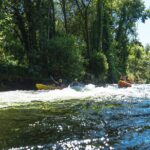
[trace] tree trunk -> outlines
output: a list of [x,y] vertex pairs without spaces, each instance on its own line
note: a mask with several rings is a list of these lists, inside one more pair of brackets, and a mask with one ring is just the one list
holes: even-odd
[[75,0],[77,6],[82,18],[83,18],[84,25],[83,26],[83,36],[85,40],[87,49],[87,56],[85,57],[90,58],[90,45],[89,34],[88,27],[89,29],[88,25],[89,27],[88,12],[88,8],[91,1],[92,0],[89,1],[87,5],[85,4],[83,0],[81,0],[82,5],[81,7],[78,0]]
[[103,32],[103,0],[98,0],[98,25],[100,33],[99,31],[99,37],[98,50],[101,50],[102,52],[102,46]]
[[84,31],[85,29],[85,39],[87,47],[87,57],[90,58],[90,44],[89,37],[88,24],[88,19],[87,10],[85,10],[85,15],[84,20],[85,24],[84,22],[85,27]]
[[64,22],[65,32],[68,33],[68,28],[67,21],[66,8],[66,0],[61,0],[61,5],[64,18]]
[[27,53],[30,51],[29,44],[27,39],[28,39],[27,31],[25,27],[25,23],[23,18],[20,14],[18,9],[16,7],[12,7],[14,11],[14,17],[15,23],[17,26],[17,27],[19,30],[21,37],[21,39],[20,39],[23,43],[24,48]]
[[54,1],[53,0],[49,0],[49,6],[48,10],[49,8],[48,13],[49,13],[48,16],[49,17],[48,20],[50,23],[47,25],[49,25],[48,27],[49,31],[48,29],[49,34],[49,38],[50,40],[53,36],[54,38],[55,32],[55,12]]

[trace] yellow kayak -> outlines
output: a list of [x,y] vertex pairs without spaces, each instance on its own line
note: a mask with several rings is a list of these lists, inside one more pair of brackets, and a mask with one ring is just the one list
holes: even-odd
[[49,90],[60,89],[62,88],[55,85],[45,85],[40,83],[36,83],[38,84],[35,84],[35,87],[39,90]]

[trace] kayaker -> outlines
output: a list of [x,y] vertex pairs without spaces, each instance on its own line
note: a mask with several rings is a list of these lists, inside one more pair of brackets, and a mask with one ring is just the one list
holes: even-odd
[[127,77],[125,76],[121,76],[119,82],[118,81],[118,86],[119,88],[126,87],[131,87],[131,82],[130,84],[127,80]]
[[57,83],[57,86],[64,88],[65,86],[65,84],[64,84],[62,79],[59,79]]
[[51,76],[50,75],[51,80],[56,84],[54,85],[61,87],[61,88],[65,87],[65,84],[64,84],[62,79],[60,79],[57,81]]
[[81,91],[84,87],[85,85],[79,82],[77,78],[75,79],[74,80],[69,86],[73,89],[77,91]]
[[73,79],[75,80],[69,85],[72,86],[77,86],[81,83],[79,83],[77,78]]

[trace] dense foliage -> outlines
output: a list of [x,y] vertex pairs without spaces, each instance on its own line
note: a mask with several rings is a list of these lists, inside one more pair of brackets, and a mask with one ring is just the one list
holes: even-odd
[[[146,10],[142,0],[63,0],[22,0],[18,1],[12,0],[6,0],[4,1],[0,1],[0,65],[1,67],[0,74],[9,74],[11,71],[10,67],[12,64],[12,68],[16,68],[15,71],[20,70],[26,70],[24,76],[30,76],[41,78],[47,78],[51,75],[57,78],[63,78],[69,80],[73,80],[74,78],[85,79],[89,75],[91,81],[93,76],[100,81],[117,82],[121,74],[122,75],[129,75],[134,81],[149,82],[149,71],[150,55],[148,45],[145,49],[137,39],[136,34],[136,22],[140,20],[143,22],[150,17],[150,10]],[[19,77],[23,77],[20,73]]]
[[128,63],[127,72],[130,78],[131,79],[137,82],[145,82],[149,83],[150,81],[150,49],[146,51],[147,50],[143,48],[143,46],[134,43],[129,50]]
[[48,55],[49,59],[48,66],[49,74],[54,75],[52,76],[57,76],[60,78],[65,78],[69,80],[77,78],[83,79],[82,78],[85,73],[83,65],[84,61],[82,55],[84,48],[84,43],[81,42],[76,38],[72,36],[59,36],[61,37],[56,37],[51,39],[49,43]]
[[102,81],[106,78],[108,69],[108,65],[106,56],[102,53],[101,52],[97,52],[92,55],[94,56],[91,56],[89,63],[89,68],[91,73],[93,73],[96,78],[101,81]]

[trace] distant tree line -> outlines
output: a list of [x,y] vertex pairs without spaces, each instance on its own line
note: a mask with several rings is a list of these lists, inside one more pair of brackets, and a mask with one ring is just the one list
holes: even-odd
[[150,46],[145,47],[137,40],[136,25],[137,21],[141,20],[143,22],[150,17],[150,10],[145,8],[144,2],[141,0],[17,0],[19,1],[11,0],[0,0],[0,63],[1,67],[0,74],[8,74],[12,71],[15,75],[24,76],[18,70],[19,67],[24,69],[25,76],[30,76],[42,78],[47,78],[51,75],[57,78],[61,78],[69,80],[72,80],[76,78],[83,80],[99,82],[108,82],[112,83],[118,81],[120,75],[127,75],[135,81],[150,82]]

